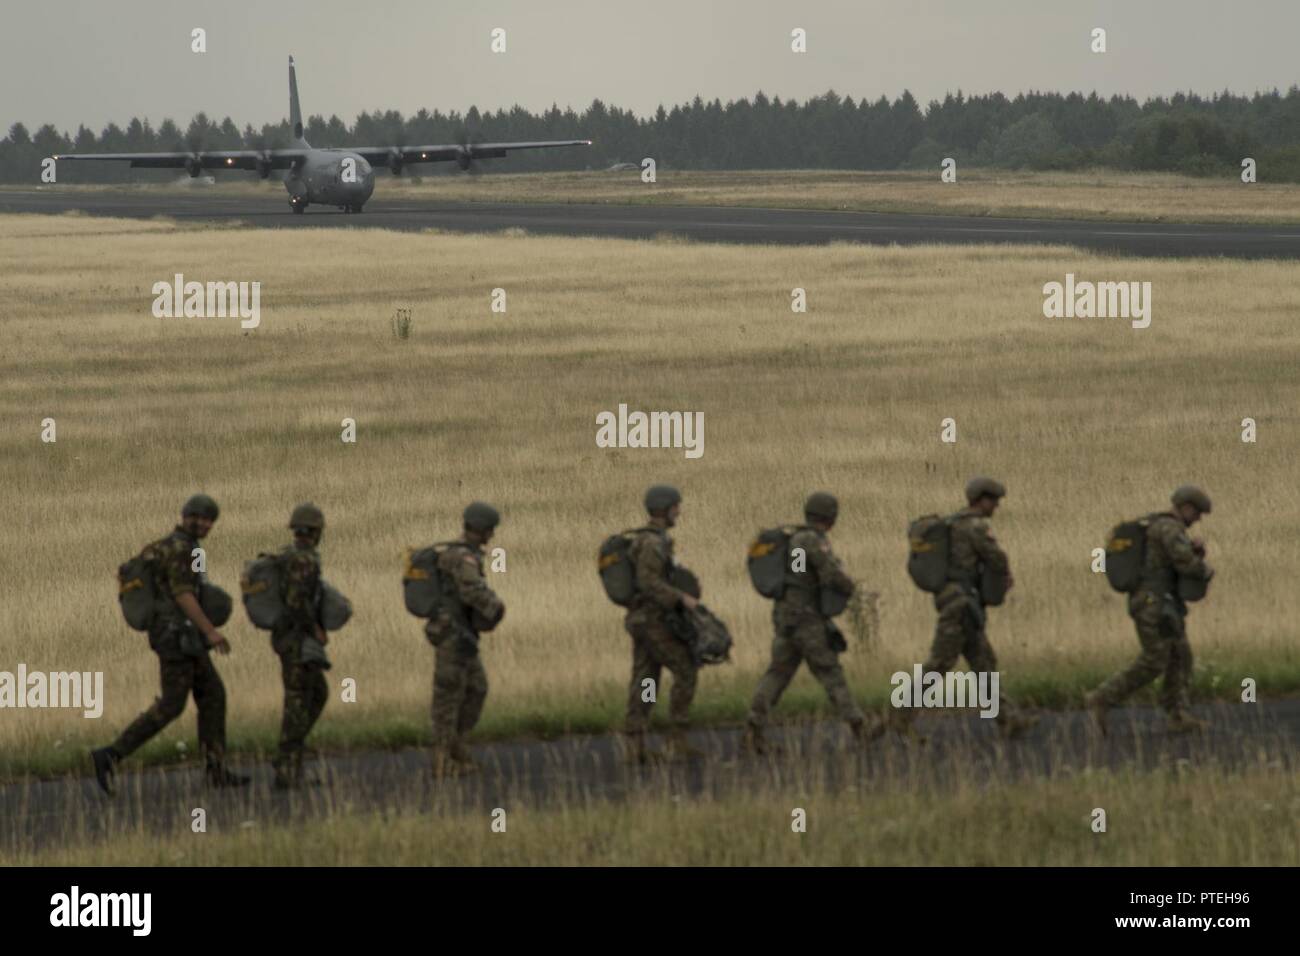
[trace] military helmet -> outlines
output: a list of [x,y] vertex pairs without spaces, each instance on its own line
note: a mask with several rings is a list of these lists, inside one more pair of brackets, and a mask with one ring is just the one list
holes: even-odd
[[1212,504],[1208,495],[1199,487],[1192,485],[1183,485],[1176,489],[1171,496],[1171,500],[1174,505],[1191,504],[1202,514],[1207,514],[1211,512]]
[[215,500],[207,494],[200,493],[192,496],[184,503],[181,513],[182,517],[196,516],[215,521],[219,516],[219,508]]
[[838,510],[838,502],[835,496],[827,492],[819,492],[809,495],[804,506],[804,515],[809,518],[819,518],[833,522],[837,518]]
[[323,514],[320,508],[310,502],[297,505],[293,510],[288,526],[293,529],[304,528],[319,530],[324,528],[325,522]]
[[646,491],[644,502],[647,512],[652,514],[660,512],[665,512],[675,505],[681,502],[682,498],[680,491],[672,485],[653,485]]
[[986,495],[999,499],[1007,494],[1004,485],[991,478],[981,476],[971,479],[967,484],[965,490],[967,501],[971,503]]
[[495,508],[488,504],[480,501],[475,501],[466,507],[463,513],[463,522],[465,527],[472,530],[481,531],[494,529],[500,523],[500,514]]

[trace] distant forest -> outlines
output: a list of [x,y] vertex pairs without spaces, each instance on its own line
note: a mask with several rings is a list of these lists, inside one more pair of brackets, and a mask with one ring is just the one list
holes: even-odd
[[[388,145],[579,138],[593,139],[591,149],[526,152],[484,166],[505,171],[597,169],[654,156],[660,169],[839,169],[852,170],[937,169],[943,157],[954,156],[960,168],[972,166],[1046,170],[1104,167],[1122,170],[1160,170],[1207,176],[1239,177],[1243,157],[1257,160],[1259,181],[1300,181],[1300,89],[1293,86],[1284,95],[1276,90],[1251,96],[1178,94],[1138,103],[1133,97],[1048,93],[973,96],[949,95],[923,109],[908,91],[896,99],[856,100],[830,92],[801,102],[763,95],[731,102],[695,100],[642,118],[596,99],[581,113],[554,107],[538,115],[518,107],[481,114],[475,107],[465,113],[422,110],[408,118],[395,111],[362,113],[349,128],[339,117],[311,116],[305,135],[313,146]],[[241,130],[229,117],[216,123],[200,112],[184,130],[168,118],[155,128],[147,119],[133,119],[123,128],[111,123],[97,135],[82,125],[71,138],[47,124],[32,133],[20,122],[0,142],[0,183],[39,183],[40,160],[56,153],[265,148],[289,144],[288,122]],[[121,164],[65,164],[57,169],[59,182],[155,181],[176,178],[176,171],[132,170]],[[409,172],[457,172],[454,163],[412,168]],[[232,172],[219,175],[247,179],[254,173]]]

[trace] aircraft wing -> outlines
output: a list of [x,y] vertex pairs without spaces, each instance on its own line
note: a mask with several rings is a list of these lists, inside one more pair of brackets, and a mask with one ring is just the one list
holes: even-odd
[[91,153],[59,154],[53,157],[58,162],[73,160],[117,161],[129,162],[131,167],[150,168],[185,168],[196,174],[199,169],[239,169],[263,171],[289,168],[308,154],[309,150],[300,148],[259,150],[204,150],[189,152],[134,153]]
[[373,165],[391,165],[394,159],[401,165],[426,162],[456,161],[464,164],[472,160],[487,158],[503,158],[513,150],[536,149],[592,145],[590,140],[524,142],[444,144],[395,147],[344,147],[347,151],[359,154]]

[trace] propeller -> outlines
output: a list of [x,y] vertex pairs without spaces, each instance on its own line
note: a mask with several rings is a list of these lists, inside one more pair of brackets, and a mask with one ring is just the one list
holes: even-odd
[[462,127],[457,137],[456,143],[458,150],[457,164],[462,171],[475,175],[482,171],[482,167],[487,161],[485,157],[475,155],[475,147],[484,141],[483,137],[476,132],[471,138],[466,128]]

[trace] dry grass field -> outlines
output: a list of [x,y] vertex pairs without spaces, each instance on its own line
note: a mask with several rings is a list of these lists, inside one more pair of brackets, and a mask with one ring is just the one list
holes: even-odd
[[[777,782],[741,788],[726,785],[686,800],[666,778],[650,782],[627,800],[613,802],[576,793],[544,808],[506,796],[495,818],[487,806],[474,809],[441,806],[376,813],[353,811],[345,788],[322,818],[288,823],[213,810],[207,832],[196,835],[187,825],[172,833],[138,823],[117,823],[107,836],[90,834],[85,820],[66,820],[60,847],[44,851],[0,849],[0,865],[113,866],[755,866],[1296,866],[1300,857],[1294,821],[1300,810],[1300,792],[1295,774],[1264,763],[1235,773],[1212,767],[1144,772],[1089,771],[1052,779],[976,784],[957,774],[952,787],[934,787],[898,774],[867,788],[830,786],[807,764],[780,768]],[[1092,830],[1096,807],[1106,810],[1106,832]],[[794,832],[795,808],[804,810],[805,832]],[[504,833],[491,829],[503,819]],[[190,801],[180,815],[188,821]]]
[[[1084,219],[1124,222],[1174,222],[1300,224],[1300,184],[1262,182],[1246,185],[1235,178],[1215,179],[1160,173],[1128,173],[1106,170],[1043,172],[959,168],[957,184],[941,183],[938,171],[682,171],[659,168],[656,184],[642,184],[639,171],[512,174],[506,161],[491,175],[473,176],[438,169],[417,180],[378,169],[375,198],[430,202],[451,201],[754,206],[1017,218]],[[172,186],[146,185],[140,189],[211,189],[219,192],[286,197],[281,183],[231,176],[212,186],[191,185],[186,179]],[[125,187],[58,185],[56,189],[121,189]]]
[[[851,646],[845,665],[862,701],[882,705],[891,673],[924,658],[934,618],[930,604],[903,573],[908,518],[958,506],[967,477],[989,472],[1011,490],[994,526],[1011,555],[1018,586],[989,622],[1007,690],[1044,706],[1067,703],[1138,649],[1121,600],[1088,565],[1115,521],[1164,506],[1173,486],[1195,480],[1214,495],[1215,511],[1199,526],[1220,576],[1190,620],[1198,694],[1231,695],[1249,675],[1267,696],[1300,688],[1297,587],[1300,292],[1294,263],[1109,258],[1064,248],[798,248],[345,230],[265,231],[67,217],[0,218],[0,493],[4,594],[0,607],[0,669],[104,671],[107,703],[99,721],[56,710],[0,710],[0,749],[8,770],[55,769],[84,760],[84,747],[108,741],[157,694],[157,659],[120,618],[115,601],[116,566],[174,524],[181,501],[198,489],[215,495],[223,513],[208,541],[210,577],[233,592],[244,560],[286,541],[289,509],[308,498],[325,509],[324,572],[355,602],[355,619],[331,641],[332,681],[357,680],[357,703],[333,699],[311,741],[321,746],[419,741],[426,731],[433,659],[418,622],[403,611],[399,584],[404,548],[450,537],[465,503],[479,497],[500,507],[507,571],[490,576],[510,611],[482,646],[491,685],[482,735],[616,727],[630,658],[619,611],[602,596],[593,559],[602,536],[639,523],[642,489],[656,481],[676,482],[686,494],[677,549],[737,638],[733,662],[703,674],[695,710],[701,720],[739,720],[767,656],[769,606],[751,590],[742,562],[755,530],[796,517],[805,493],[826,487],[842,500],[833,541],[854,575],[881,594],[879,639]],[[279,723],[279,669],[267,639],[238,612],[225,632],[236,649],[218,664],[230,692],[230,737],[238,748],[268,747]],[[1121,319],[1044,319],[1042,286],[1070,272],[1081,279],[1152,282],[1153,321],[1140,331]],[[173,277],[261,282],[261,326],[245,335],[236,319],[154,319],[151,286]],[[596,448],[596,414],[618,408],[704,412],[706,451]],[[195,733],[191,708],[144,755],[157,760]],[[780,713],[821,708],[820,688],[801,674]],[[395,309],[412,309],[411,338],[393,336]],[[791,288],[807,289],[808,313],[791,313]],[[489,311],[493,288],[507,290],[508,313]],[[1258,443],[1241,442],[1242,418],[1257,420]],[[956,419],[957,443],[940,442],[940,422]],[[342,419],[357,420],[357,443],[341,442]],[[57,443],[40,441],[44,418],[57,420]]]

